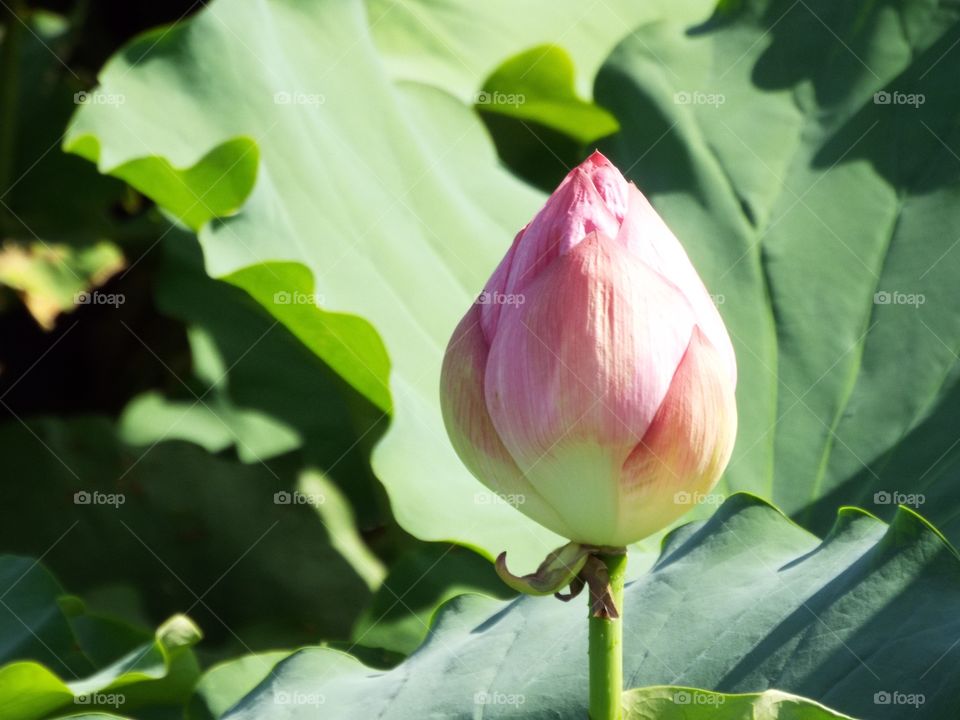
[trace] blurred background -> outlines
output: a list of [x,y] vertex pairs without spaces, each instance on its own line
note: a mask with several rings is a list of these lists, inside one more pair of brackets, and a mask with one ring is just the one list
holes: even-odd
[[437,604],[454,593],[472,589],[508,596],[485,559],[465,547],[421,542],[399,528],[369,464],[370,450],[390,424],[387,416],[344,382],[245,293],[206,274],[198,242],[190,232],[170,224],[144,195],[60,149],[68,121],[109,56],[139,32],[189,18],[203,3],[170,2],[145,5],[101,2],[11,4],[5,16],[3,52],[2,247],[0,251],[0,440],[6,500],[0,510],[0,549],[37,558],[94,610],[151,628],[176,612],[188,612],[207,636],[199,652],[213,659],[261,649],[324,642],[351,647],[374,618],[387,617],[364,638],[372,662],[385,662],[417,645]]

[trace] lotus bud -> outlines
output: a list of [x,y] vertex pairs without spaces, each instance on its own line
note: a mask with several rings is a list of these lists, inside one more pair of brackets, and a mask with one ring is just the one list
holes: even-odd
[[569,173],[536,216],[519,233],[478,298],[455,329],[443,361],[441,384],[442,414],[454,448],[470,471],[491,490],[523,499],[514,506],[540,524],[574,542],[594,546],[622,547],[664,528],[691,507],[685,500],[711,491],[728,462],[736,434],[736,361],[729,337],[717,309],[679,242],[643,195],[598,151]]

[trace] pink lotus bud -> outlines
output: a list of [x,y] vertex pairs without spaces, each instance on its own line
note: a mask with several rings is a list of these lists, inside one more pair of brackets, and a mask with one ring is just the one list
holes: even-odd
[[554,532],[579,543],[621,547],[662,529],[690,508],[690,499],[713,488],[728,462],[736,434],[736,360],[724,323],[681,245],[643,195],[601,153],[597,152],[568,174],[534,219],[521,230],[480,296],[453,333],[442,367],[441,396],[444,420],[455,449],[470,471],[492,490],[519,498],[518,509]]

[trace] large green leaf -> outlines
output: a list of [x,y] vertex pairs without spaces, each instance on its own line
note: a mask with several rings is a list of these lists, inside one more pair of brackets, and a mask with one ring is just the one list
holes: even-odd
[[[960,625],[954,608],[960,600],[960,558],[942,536],[915,513],[901,509],[890,526],[861,510],[843,509],[829,535],[822,542],[752,495],[734,495],[709,521],[684,526],[667,537],[662,556],[651,572],[625,590],[625,684],[629,687],[664,685],[707,688],[727,693],[757,692],[773,688],[811,698],[850,715],[878,720],[904,717],[945,718],[955,709],[960,680],[954,671]],[[587,626],[583,604],[524,596],[509,603],[465,594],[448,603],[437,616],[427,641],[402,664],[388,671],[375,671],[346,654],[326,649],[305,649],[278,664],[268,677],[228,715],[229,720],[307,719],[321,712],[337,718],[494,717],[515,716],[521,703],[524,718],[584,718],[587,693]],[[916,713],[903,703],[923,697]]]
[[[328,366],[246,293],[227,282],[213,280],[206,275],[198,242],[183,233],[171,230],[154,253],[162,253],[157,276],[156,302],[160,311],[186,324],[192,353],[192,372],[188,373],[150,347],[156,366],[164,371],[173,390],[167,397],[155,391],[137,397],[126,408],[119,427],[125,441],[146,448],[158,442],[178,439],[192,441],[215,453],[232,446],[242,461],[257,464],[294,449],[301,449],[307,461],[330,471],[368,525],[381,522],[374,498],[381,493],[368,465],[369,447],[388,424],[381,410],[359,398]],[[127,328],[143,345],[149,342],[136,327]]]
[[569,56],[560,48],[549,45],[528,50],[504,62],[487,79],[476,100],[479,110],[536,122],[559,131],[584,145],[615,132],[618,128],[617,122],[606,110],[577,96],[574,84],[576,71]]
[[[2,591],[0,615],[0,663],[0,714],[6,720],[36,720],[58,710],[62,712],[71,704],[133,708],[147,705],[184,703],[200,671],[189,648],[201,637],[198,628],[186,616],[175,616],[162,625],[153,636],[110,622],[86,615],[75,599],[65,598],[62,588],[38,561],[26,557],[0,555],[0,587]],[[91,637],[88,624],[94,624],[100,635]]]
[[642,4],[624,0],[607,0],[587,6],[568,0],[529,0],[520,6],[510,0],[489,0],[483,3],[472,3],[461,0],[413,0],[397,3],[386,0],[366,0],[371,33],[378,51],[385,58],[386,72],[395,80],[422,83],[439,88],[470,104],[483,82],[504,60],[525,50],[549,44],[563,48],[581,73],[575,82],[578,92],[589,97],[593,76],[616,41],[625,36],[638,24],[667,16],[684,21],[694,21],[706,16],[715,3],[711,0],[651,0]]
[[495,143],[501,160],[514,174],[546,192],[551,192],[571,167],[579,163],[592,148],[596,140],[615,132],[620,127],[617,121],[608,111],[580,95],[575,83],[584,78],[561,47],[550,44],[526,50],[504,60],[484,81],[482,91],[476,96],[476,109]]
[[740,435],[725,487],[749,490],[771,498],[814,531],[826,530],[837,504],[859,503],[889,518],[898,501],[918,505],[954,539],[960,531],[960,486],[951,481],[960,449],[956,441],[960,323],[953,288],[959,268],[960,175],[958,7],[947,2],[859,3],[769,1],[724,4],[713,22],[694,30],[670,22],[644,26],[617,49],[597,79],[596,98],[617,116],[623,130],[604,148],[648,194],[688,249],[711,291],[717,294],[739,358]]
[[690,688],[653,687],[628,691],[624,695],[625,720],[825,720],[850,719],[845,715],[839,714],[817,703],[789,694],[771,690],[763,693],[734,695],[708,692]]
[[391,567],[388,575],[358,619],[352,633],[352,642],[366,646],[382,648],[407,655],[417,648],[426,637],[433,615],[442,604],[460,594],[475,593],[500,598],[511,597],[513,593],[496,574],[493,567],[487,560],[465,548],[454,545],[426,544],[402,555]]
[[196,690],[188,707],[187,716],[189,720],[208,720],[219,719],[228,710],[259,684],[279,661],[291,655],[289,651],[275,651],[244,656],[216,665],[205,672],[197,684]]
[[[504,171],[471,105],[484,80],[505,58],[551,41],[564,48],[583,72],[580,90],[612,45],[639,21],[661,16],[658,7],[619,0],[589,12],[577,3],[531,2],[518,11],[512,3],[372,3],[219,0],[188,22],[145,36],[115,57],[100,74],[101,94],[124,96],[121,108],[92,103],[76,116],[64,145],[159,200],[170,214],[196,223],[199,208],[209,217],[231,214],[199,228],[208,271],[246,289],[352,385],[380,407],[394,410],[390,430],[373,455],[374,470],[386,485],[399,523],[422,539],[462,541],[491,555],[507,547],[520,560],[535,564],[560,541],[505,504],[477,500],[483,488],[461,467],[446,438],[439,413],[437,382],[442,351],[453,328],[518,230],[544,198]],[[210,160],[232,188],[253,187],[239,214],[206,183],[191,184],[192,176],[212,177]],[[670,12],[696,17],[706,4],[691,1]],[[255,146],[260,156],[256,168],[248,161]]]

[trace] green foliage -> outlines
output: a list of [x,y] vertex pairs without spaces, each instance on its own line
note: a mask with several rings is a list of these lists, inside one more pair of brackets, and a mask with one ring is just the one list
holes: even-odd
[[957,8],[914,2],[903,5],[815,2],[792,5],[786,1],[749,4],[693,31],[672,22],[645,26],[618,47],[597,79],[597,98],[619,118],[623,130],[604,147],[645,191],[686,246],[711,292],[716,293],[738,355],[740,435],[723,487],[768,496],[809,528],[825,532],[838,504],[859,504],[890,518],[899,500],[919,507],[956,539],[960,486],[953,482],[960,337],[960,319],[952,299],[960,257],[954,246],[960,219],[960,139],[955,122],[960,106],[956,59],[947,52],[960,36]]
[[73,310],[79,295],[99,286],[124,266],[123,257],[115,241],[132,230],[110,215],[110,207],[122,199],[123,184],[97,173],[94,168],[74,157],[50,150],[57,145],[77,101],[73,80],[58,73],[58,59],[48,48],[69,41],[69,23],[61,16],[39,11],[6,32],[7,42],[2,43],[4,56],[0,61],[0,90],[3,97],[0,121],[0,286],[17,294],[40,325],[50,330],[59,314]]
[[188,720],[217,720],[230,708],[256,687],[270,672],[277,663],[291,654],[284,650],[240,657],[215,666],[206,672],[197,684],[196,691],[189,705],[187,716]]
[[428,544],[407,552],[394,562],[388,575],[357,621],[352,633],[352,642],[370,647],[379,647],[406,655],[416,649],[426,637],[435,612],[444,603],[461,594],[474,593],[491,597],[506,598],[514,594],[502,582],[488,561],[467,549],[453,545]]
[[[154,191],[170,166],[193,169],[177,178],[213,175],[202,166],[219,147],[250,137],[260,150],[256,182],[240,213],[209,222],[198,231],[209,273],[238,283],[375,405],[392,408],[391,427],[372,455],[373,468],[387,489],[399,525],[421,539],[463,542],[492,556],[504,549],[534,563],[560,542],[505,504],[477,502],[481,487],[464,469],[448,444],[440,416],[436,385],[443,349],[455,324],[481,287],[513,234],[535,210],[543,198],[502,169],[473,109],[444,91],[473,99],[485,75],[506,57],[548,40],[549,27],[574,28],[564,45],[571,57],[593,67],[629,27],[613,21],[618,17],[634,22],[658,16],[654,9],[636,10],[627,2],[589,19],[571,5],[558,11],[545,1],[524,6],[531,19],[550,15],[550,23],[509,24],[502,34],[493,32],[508,4],[459,5],[460,19],[413,4],[392,12],[375,6],[369,16],[359,2],[313,5],[277,1],[262,9],[230,0],[209,6],[188,24],[169,29],[155,50],[157,34],[145,36],[114,57],[101,74],[99,96],[119,95],[127,99],[120,109],[92,103],[76,116],[63,144],[163,203],[167,197]],[[464,42],[455,55],[435,43],[436,31],[423,28],[423,12]],[[276,301],[279,292],[306,298],[304,311]],[[375,327],[389,358],[389,368],[365,322]],[[203,198],[206,186],[190,187],[197,202]],[[322,299],[323,315],[312,306],[314,292]],[[181,217],[184,202],[166,209]],[[291,263],[300,263],[314,276],[294,269]],[[412,39],[421,55],[410,58]],[[246,165],[229,170],[248,176]],[[486,28],[480,43],[475,27]]]
[[[11,483],[2,510],[0,545],[14,552],[39,554],[73,589],[86,592],[132,582],[140,591],[136,607],[152,616],[189,609],[210,637],[210,647],[249,649],[305,637],[346,638],[366,599],[382,576],[382,566],[364,550],[359,550],[350,507],[334,484],[322,481],[319,489],[294,456],[269,464],[243,464],[210,454],[198,446],[181,442],[166,442],[136,451],[118,439],[111,423],[100,417],[63,421],[51,419],[31,421],[29,428],[16,424],[0,425],[0,446],[7,448],[4,464],[11,477],[34,478],[31,482]],[[350,602],[326,602],[322,598],[353,598]]]
[[518,54],[500,65],[486,81],[477,98],[477,109],[482,112],[499,113],[522,120],[531,120],[562,133],[584,145],[617,131],[619,126],[615,118],[602,108],[577,96],[574,82],[576,73],[571,59],[561,47],[546,45]]
[[[131,443],[148,446],[162,439],[186,438],[214,452],[233,446],[243,462],[256,463],[300,448],[311,454],[311,460],[348,478],[358,487],[367,473],[364,453],[352,448],[358,435],[369,435],[372,442],[386,422],[380,409],[356,401],[341,379],[305,345],[250,297],[229,283],[210,279],[204,271],[202,255],[194,239],[174,231],[156,252],[163,255],[158,271],[156,301],[161,312],[185,324],[192,357],[189,373],[182,368],[171,368],[163,358],[155,358],[158,365],[166,365],[173,389],[167,399],[155,391],[134,400],[126,409],[121,421],[124,437]],[[303,304],[288,306],[306,309]]]
[[[735,495],[708,522],[680,527],[654,566],[656,537],[630,554],[635,582],[627,588],[628,718],[846,718],[806,697],[860,718],[951,717],[960,687],[950,667],[959,628],[951,610],[960,600],[956,552],[930,525],[896,501],[915,505],[952,539],[960,537],[960,492],[955,483],[960,318],[953,302],[953,277],[960,271],[959,23],[954,3],[218,1],[171,27],[149,31],[116,53],[100,75],[100,88],[75,100],[80,80],[58,57],[76,42],[68,21],[37,11],[23,25],[4,17],[1,115],[20,114],[0,128],[0,282],[20,295],[41,325],[72,309],[74,293],[99,285],[123,265],[176,331],[175,353],[156,345],[131,317],[122,324],[163,380],[137,386],[117,418],[57,407],[58,416],[19,417],[3,398],[20,379],[1,376],[0,399],[12,419],[0,425],[6,500],[0,509],[0,547],[42,560],[83,599],[69,595],[34,560],[0,555],[0,713],[5,718],[583,717],[586,693],[584,608],[547,599],[509,599],[486,559],[504,549],[526,570],[562,542],[487,493],[453,455],[440,420],[435,386],[445,341],[516,233],[550,188],[596,142],[648,195],[687,249],[714,294],[738,349],[740,438],[720,493],[747,490],[774,500],[800,527],[763,502]],[[178,615],[154,634],[141,628],[187,608],[207,633],[201,678],[193,623]],[[78,102],[64,141],[68,153],[48,152]],[[122,504],[77,501],[74,493],[123,498]],[[88,335],[91,354],[111,352],[95,330]],[[101,697],[91,708],[77,698],[123,693],[122,706]]]
[[776,691],[752,694],[732,695],[687,688],[654,687],[628,691],[624,694],[625,720],[699,720],[703,718],[713,720],[849,720],[849,716],[834,712],[813,701]]
[[[190,648],[200,639],[200,630],[185,616],[174,616],[161,626],[152,637],[116,622],[86,615],[81,604],[63,596],[63,591],[53,578],[37,561],[30,558],[0,555],[0,582],[5,590],[0,618],[0,633],[4,639],[0,670],[0,714],[7,720],[38,720],[72,705],[105,705],[129,710],[148,705],[183,705],[200,673]],[[97,624],[95,636],[83,630],[88,623]],[[103,655],[107,643],[113,651]]]
[[[651,196],[691,252],[729,323],[740,362],[740,439],[724,487],[770,495],[799,519],[822,531],[838,502],[872,502],[874,492],[929,495],[935,518],[953,521],[956,498],[950,484],[933,482],[950,468],[949,411],[960,331],[948,300],[958,165],[943,148],[957,95],[949,63],[928,68],[952,42],[953,15],[912,9],[908,35],[882,5],[868,10],[866,18],[831,7],[771,7],[731,12],[693,32],[670,22],[646,24],[618,47],[598,79],[598,96],[622,127],[605,147]],[[200,37],[221,37],[224,43],[263,42],[256,14],[221,3],[192,21],[195,31],[167,34],[162,59],[130,69],[140,45],[115,59],[102,76],[102,91],[132,98],[118,113],[93,104],[77,117],[65,145],[89,156],[95,138],[100,167],[115,173],[147,144],[157,160],[202,165],[211,150],[242,136],[255,138],[260,152],[259,179],[241,214],[206,224],[200,231],[208,269],[242,286],[376,405],[393,408],[391,427],[372,458],[401,525],[424,539],[457,539],[489,553],[516,548],[531,563],[558,542],[508,508],[471,502],[478,488],[450,451],[439,420],[434,380],[445,338],[517,228],[540,200],[499,169],[475,120],[462,105],[426,87],[448,83],[437,58],[400,68],[420,82],[393,85],[371,45],[320,83],[270,73],[254,57],[241,85],[224,71],[215,95],[191,85],[177,68],[202,63],[214,73],[219,66]],[[341,41],[362,34],[363,15],[344,6],[311,14],[276,4],[277,26],[291,29],[283,44],[287,65],[321,68],[338,52],[337,38],[320,47],[312,39],[326,27],[353,28]],[[534,83],[537,97],[575,98],[565,55],[553,49],[511,58],[489,78],[488,88]],[[845,43],[801,71],[782,61],[828,31],[810,13],[823,14]],[[276,302],[277,293],[322,297],[324,307],[356,313],[376,328],[390,357],[390,369],[362,319]],[[874,104],[873,92],[921,93],[931,101],[919,106]],[[186,126],[175,136],[156,122],[161,102]],[[125,178],[148,193],[158,171],[147,164]],[[530,104],[530,118],[559,127],[554,104]],[[925,298],[923,305],[881,304],[898,293]],[[426,478],[409,447],[429,453],[433,470]],[[825,306],[840,310],[829,333],[819,323]],[[359,99],[351,89],[362,80],[369,90]],[[278,255],[297,265],[262,264]],[[374,119],[362,111],[372,104],[383,110]],[[906,379],[898,368],[904,360],[914,369]],[[888,45],[899,50],[882,56],[875,48]],[[783,15],[769,39],[766,27]],[[308,201],[302,177],[315,189]]]
[[[952,547],[919,516],[902,509],[889,526],[858,509],[842,509],[830,534],[822,542],[755,497],[736,494],[709,521],[687,525],[671,534],[653,571],[625,588],[624,681],[629,688],[662,685],[709,688],[727,693],[755,692],[773,688],[815,698],[844,713],[879,720],[901,718],[905,704],[875,702],[884,693],[920,697],[922,717],[948,717],[960,686],[950,663],[940,661],[951,652],[960,625],[952,608],[960,601],[960,560]],[[582,718],[587,710],[585,605],[524,596],[509,602],[465,594],[448,603],[437,616],[427,641],[398,668],[376,672],[348,655],[327,649],[305,649],[278,664],[267,680],[225,717],[231,720],[315,717],[318,708],[339,718],[448,716],[471,717],[481,710],[486,717],[506,717],[522,712],[524,717]],[[656,707],[662,700],[641,697],[638,707]],[[279,706],[286,697],[303,699],[300,705]],[[779,710],[789,718],[789,706]]]
[[89,289],[98,286],[123,267],[123,256],[115,244],[105,241],[88,246],[75,248],[64,244],[53,245],[39,241],[23,243],[8,243],[0,252],[0,283],[18,292],[24,303],[39,324],[48,329],[52,328],[58,315],[89,299]]

